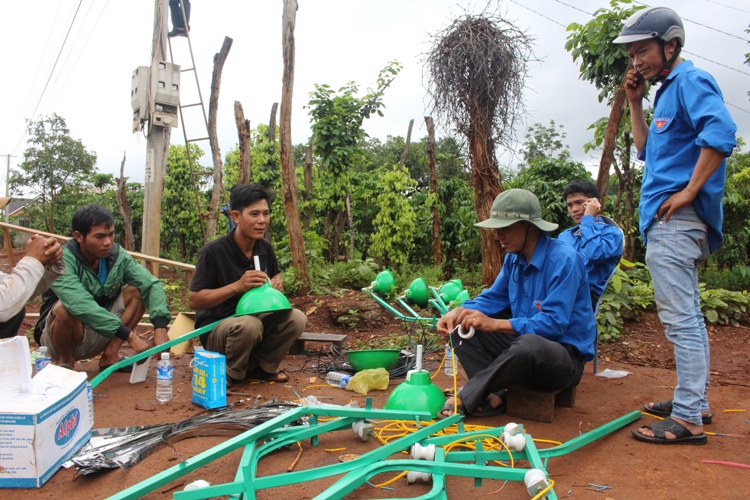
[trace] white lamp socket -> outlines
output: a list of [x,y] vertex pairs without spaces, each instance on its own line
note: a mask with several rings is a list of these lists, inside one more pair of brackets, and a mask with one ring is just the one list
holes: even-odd
[[362,441],[368,441],[374,434],[374,425],[363,420],[358,420],[352,424],[352,429],[356,435],[358,435]]
[[411,446],[410,457],[413,460],[421,460],[434,461],[436,452],[436,445],[432,444],[425,446],[420,445],[418,442]]
[[527,488],[528,493],[533,497],[536,496],[549,485],[545,473],[539,469],[531,469],[524,475],[524,482]]
[[526,441],[525,437],[521,434],[511,435],[506,432],[504,432],[502,436],[503,441],[510,450],[515,451],[522,451],[525,449]]
[[406,476],[407,480],[407,484],[412,484],[418,481],[421,481],[427,483],[432,482],[432,474],[423,472],[408,471]]
[[521,432],[522,428],[518,424],[511,422],[509,422],[509,423],[505,425],[503,429],[504,433],[508,433],[509,435],[514,436],[520,432]]

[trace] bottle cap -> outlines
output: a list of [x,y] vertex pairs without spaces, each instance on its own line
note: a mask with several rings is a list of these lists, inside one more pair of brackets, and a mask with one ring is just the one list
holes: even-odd
[[161,360],[169,360],[170,357],[169,352],[163,352],[165,353],[161,353]]
[[41,353],[46,353],[47,351],[47,347],[45,346],[40,346],[38,350],[40,354]]

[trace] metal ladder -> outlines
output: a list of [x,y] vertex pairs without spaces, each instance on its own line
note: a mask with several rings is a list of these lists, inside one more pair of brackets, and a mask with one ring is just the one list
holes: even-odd
[[[186,32],[185,37],[188,43],[192,67],[184,69],[181,69],[181,73],[192,72],[194,77],[199,99],[198,102],[183,105],[182,102],[178,104],[181,128],[182,128],[190,174],[190,178],[193,190],[204,243],[207,243],[207,229],[205,220],[206,212],[201,211],[211,206],[201,202],[201,194],[197,178],[210,175],[213,178],[214,169],[195,172],[193,166],[190,149],[190,143],[205,141],[209,141],[208,130],[208,120],[196,67],[188,25],[184,9],[182,2],[180,6],[182,13],[184,26],[186,27]],[[200,106],[202,113],[206,133],[206,137],[192,138],[188,138],[183,109]],[[174,65],[174,57],[171,42],[172,38],[168,36],[168,41],[170,56],[170,62]],[[224,202],[226,197],[223,186],[221,186],[221,198]]]

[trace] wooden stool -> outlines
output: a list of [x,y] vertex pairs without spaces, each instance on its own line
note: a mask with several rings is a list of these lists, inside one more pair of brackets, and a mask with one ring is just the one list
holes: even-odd
[[554,406],[573,407],[575,402],[576,387],[569,388],[550,391],[540,391],[518,387],[508,388],[506,405],[507,407],[507,415],[520,418],[542,422],[553,422]]
[[304,351],[306,341],[317,342],[328,342],[341,348],[342,349],[346,349],[347,345],[347,335],[341,334],[313,333],[311,332],[303,332],[294,343],[290,349],[288,354],[298,354]]

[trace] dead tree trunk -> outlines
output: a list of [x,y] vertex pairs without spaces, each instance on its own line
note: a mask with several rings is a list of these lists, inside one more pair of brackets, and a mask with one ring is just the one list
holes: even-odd
[[309,205],[311,199],[312,189],[312,148],[309,146],[305,146],[305,153],[304,180],[305,186],[304,199],[307,208],[304,212],[303,219],[303,229],[308,231],[311,220],[312,212]]
[[240,153],[240,158],[238,184],[245,184],[251,181],[252,177],[251,137],[250,119],[245,119],[242,106],[239,101],[235,101],[234,106],[234,112],[236,125],[238,133],[238,141]]
[[353,224],[353,217],[351,207],[350,194],[347,192],[345,200],[348,223],[350,230],[350,238],[348,251],[347,256],[348,261],[352,261],[354,258],[354,254],[355,232]]
[[128,204],[126,190],[126,181],[124,175],[124,167],[126,160],[126,154],[124,151],[123,159],[121,163],[120,176],[115,179],[117,184],[116,197],[119,211],[123,219],[124,237],[124,247],[131,252],[135,251],[135,244],[132,226],[131,212]]
[[414,119],[411,119],[409,123],[408,130],[405,142],[405,147],[400,160],[399,165],[404,166],[407,158],[410,147],[411,135],[414,122]]
[[602,198],[602,203],[604,203],[609,185],[609,171],[614,159],[614,153],[620,121],[624,112],[626,101],[626,93],[623,85],[621,85],[617,93],[612,106],[605,133],[602,156],[600,162],[597,180],[597,186]]
[[309,292],[310,281],[305,254],[299,214],[298,188],[295,170],[291,132],[291,125],[295,54],[295,43],[294,32],[298,5],[296,0],[284,0],[282,23],[282,42],[284,66],[282,80],[282,89],[280,131],[280,157],[281,161],[283,198],[293,266],[296,280],[303,284],[299,292],[305,294]]
[[214,55],[214,66],[212,78],[209,106],[209,112],[208,129],[210,146],[212,151],[213,165],[213,183],[211,199],[209,209],[206,233],[206,239],[211,240],[215,236],[219,207],[223,185],[222,176],[222,170],[223,166],[216,128],[219,96],[223,67],[227,57],[233,41],[230,37],[225,37],[222,47],[219,53]]
[[624,139],[625,145],[624,153],[622,159],[622,165],[623,175],[625,182],[624,192],[625,196],[625,213],[623,219],[625,223],[623,229],[625,236],[625,247],[623,257],[630,261],[634,261],[634,247],[635,243],[633,225],[635,207],[634,188],[634,174],[635,174],[630,155],[631,143],[631,137],[629,133],[625,133]]
[[[489,218],[492,204],[495,198],[502,190],[499,180],[498,170],[494,155],[494,142],[490,139],[492,135],[491,124],[482,121],[469,137],[469,150],[475,194],[475,207],[478,222]],[[502,268],[502,256],[501,247],[497,244],[491,231],[481,230],[482,266],[482,284],[488,286],[492,284]]]
[[434,195],[436,202],[431,208],[432,218],[433,258],[436,266],[441,266],[443,259],[443,248],[441,236],[440,225],[439,211],[437,202],[438,198],[436,162],[436,144],[434,130],[434,125],[432,117],[426,116],[425,120],[428,136],[427,147],[428,169],[429,173],[430,191]]
[[278,103],[273,103],[271,112],[269,120],[268,133],[267,137],[270,144],[270,154],[272,157],[275,152],[275,148],[276,116],[278,107]]

